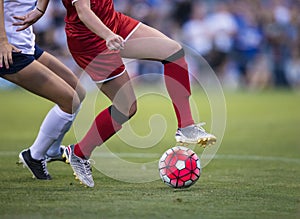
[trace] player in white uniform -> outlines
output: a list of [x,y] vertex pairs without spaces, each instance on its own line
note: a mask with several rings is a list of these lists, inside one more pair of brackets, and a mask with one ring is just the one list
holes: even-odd
[[60,144],[65,134],[69,129],[74,119],[82,101],[85,95],[85,91],[74,74],[63,64],[53,56],[48,53],[43,51],[35,45],[35,36],[31,26],[21,31],[17,31],[18,27],[12,24],[17,21],[14,16],[21,16],[25,12],[29,16],[35,16],[34,22],[38,20],[43,14],[48,4],[48,0],[41,1],[29,0],[0,0],[0,76],[5,79],[16,84],[29,91],[37,95],[48,99],[56,104],[48,113],[41,126],[37,137],[31,147],[22,151],[19,155],[20,160],[33,174],[38,179],[47,180],[51,179],[46,166],[46,162],[45,158],[47,150],[51,147],[51,153],[57,153],[60,157]]

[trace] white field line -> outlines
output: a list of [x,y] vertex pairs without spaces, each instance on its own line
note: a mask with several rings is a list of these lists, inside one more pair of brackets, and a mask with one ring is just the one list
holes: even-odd
[[[239,160],[260,161],[269,161],[280,162],[289,163],[300,164],[300,158],[292,158],[276,156],[265,156],[253,155],[223,154],[218,154],[214,156],[213,155],[213,159],[220,160]],[[127,158],[140,158],[159,159],[161,155],[162,154],[154,153],[116,153],[112,154],[108,153],[94,153],[92,157],[97,158],[110,158],[114,157]],[[18,157],[19,152],[15,151],[0,151],[0,157],[9,156],[14,156]],[[203,156],[200,158],[205,159]]]

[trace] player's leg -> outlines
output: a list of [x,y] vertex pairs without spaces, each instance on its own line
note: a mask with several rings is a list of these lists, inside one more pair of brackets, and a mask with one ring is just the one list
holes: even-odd
[[17,73],[13,74],[8,74],[1,76],[5,79],[18,85],[27,90],[37,95],[47,99],[57,104],[63,112],[71,114],[80,106],[80,101],[78,96],[72,87],[66,83],[63,79],[59,77],[55,74],[49,69],[37,61],[33,61],[32,63],[25,67]]
[[156,29],[141,23],[130,35],[130,36],[126,41],[124,50],[121,50],[121,56],[130,58],[139,59],[147,59],[161,61],[172,55],[182,49],[181,45],[175,41],[171,39]]
[[[73,72],[62,63],[56,58],[52,55],[46,52],[43,52],[41,56],[36,60],[41,63],[45,66],[47,67],[65,81],[75,90],[79,97],[81,102],[82,102],[85,96],[85,91],[78,79]],[[66,133],[70,128],[79,110],[79,108],[74,114],[73,120],[71,120],[66,124],[65,128],[58,138],[53,143],[48,150],[46,154],[46,160],[47,162],[56,161],[61,161],[65,162],[65,157],[64,159],[63,154],[65,147],[61,145],[63,139]]]
[[157,30],[142,23],[133,33],[126,43],[125,48],[121,53],[122,57],[142,59],[149,59],[163,61],[165,81],[168,92],[172,100],[178,121],[178,127],[180,128],[188,126],[194,123],[191,112],[189,103],[190,89],[189,75],[184,57],[184,53],[180,44],[166,36]]
[[125,45],[125,49],[121,51],[122,57],[131,58],[155,60],[163,62],[164,68],[165,84],[173,104],[178,122],[178,130],[175,137],[177,141],[185,143],[199,143],[205,147],[208,144],[214,143],[217,139],[213,135],[206,133],[202,127],[195,125],[192,117],[189,100],[191,93],[188,68],[187,64],[185,60],[184,51],[181,45],[175,41],[169,38],[159,31],[144,24],[140,24],[127,41]]
[[65,125],[75,116],[71,113],[78,108],[80,103],[78,96],[72,87],[68,85],[65,81],[56,75],[50,70],[38,62],[33,60],[33,62],[15,74],[7,74],[2,77],[12,82],[35,94],[45,98],[57,104],[59,106],[50,111],[41,126],[40,131],[35,141],[29,150],[22,151],[19,156],[25,164],[38,179],[50,179],[44,160],[45,154],[49,147],[57,138],[65,128]]
[[136,98],[127,72],[125,71],[123,74],[113,79],[97,85],[99,88],[111,101],[112,105],[105,109],[97,115],[85,136],[76,144],[68,146],[65,150],[65,154],[78,179],[84,184],[89,187],[93,187],[94,183],[90,169],[90,164],[88,160],[94,149],[102,144],[121,129],[123,123],[135,114],[136,110]]
[[85,90],[74,73],[65,65],[62,62],[52,55],[45,51],[44,51],[42,55],[36,60],[41,63],[48,68],[54,73],[64,80],[65,81],[75,90],[78,95],[81,102],[82,102],[85,97],[86,94]]
[[99,146],[108,139],[121,129],[123,123],[127,121],[135,114],[137,106],[136,105],[136,99],[127,71],[120,76],[116,78],[100,84],[98,84],[99,89],[112,101],[112,105],[105,109],[96,116],[92,125],[82,140],[75,144],[75,154],[80,157],[85,158],[89,158],[92,152],[96,146]]

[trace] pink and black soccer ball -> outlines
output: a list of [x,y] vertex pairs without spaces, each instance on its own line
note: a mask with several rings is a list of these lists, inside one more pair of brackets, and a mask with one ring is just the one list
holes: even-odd
[[192,150],[188,148],[180,146],[175,146],[175,147],[168,149],[161,157],[158,164],[159,168],[159,173],[161,178],[164,183],[173,188],[186,188],[191,186],[200,178],[201,172],[200,160],[196,153]]

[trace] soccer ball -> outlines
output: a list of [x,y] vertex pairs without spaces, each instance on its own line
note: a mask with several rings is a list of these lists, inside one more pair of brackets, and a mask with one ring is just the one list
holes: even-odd
[[163,182],[169,186],[175,188],[185,188],[189,187],[195,183],[199,179],[201,172],[200,160],[196,153],[190,149],[185,147],[180,146],[176,146],[169,149],[160,157],[159,164],[158,163],[160,176]]

